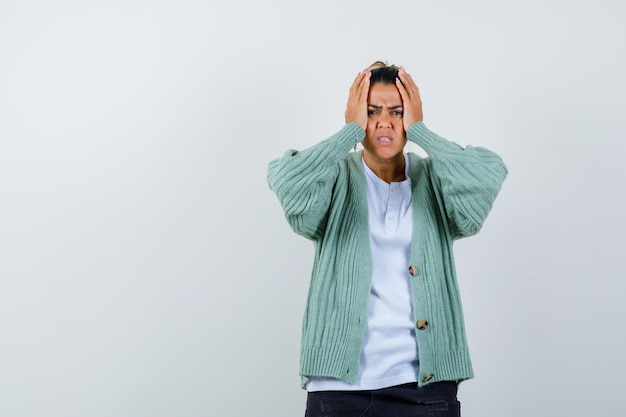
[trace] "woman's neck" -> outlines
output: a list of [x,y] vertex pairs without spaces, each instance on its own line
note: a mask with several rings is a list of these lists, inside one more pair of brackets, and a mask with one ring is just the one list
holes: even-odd
[[364,155],[364,161],[374,174],[387,183],[404,181],[406,178],[406,162],[403,154],[400,154],[399,157],[392,160],[378,161],[371,159]]

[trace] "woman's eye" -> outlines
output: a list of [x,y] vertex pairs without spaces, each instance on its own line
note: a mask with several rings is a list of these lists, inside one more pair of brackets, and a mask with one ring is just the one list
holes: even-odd
[[401,111],[395,111],[394,110],[393,115],[398,116],[403,116],[403,112]]
[[368,115],[374,115],[378,113],[374,110],[368,110]]

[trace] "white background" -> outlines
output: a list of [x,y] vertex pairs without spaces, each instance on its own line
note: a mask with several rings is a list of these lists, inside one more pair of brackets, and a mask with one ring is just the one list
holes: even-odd
[[625,416],[624,247],[626,99],[624,5],[620,0],[436,1],[226,1],[3,1],[0,5],[0,416],[90,417],[161,416],[303,416],[306,394],[299,388],[298,365],[300,328],[313,252],[311,244],[291,232],[265,179],[267,163],[289,148],[303,149],[320,141],[341,128],[348,89],[357,72],[379,58],[405,67],[421,87],[427,126],[457,143],[488,147],[503,156],[511,172],[480,235],[456,243],[457,263],[476,378],[460,386],[464,417],[590,416],[619,417]]

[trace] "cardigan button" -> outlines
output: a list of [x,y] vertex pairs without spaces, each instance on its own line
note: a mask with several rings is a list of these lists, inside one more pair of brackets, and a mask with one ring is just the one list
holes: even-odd
[[410,275],[414,277],[418,275],[419,272],[418,268],[414,265],[412,265],[409,267],[409,271]]
[[434,376],[435,375],[430,374],[428,375],[427,375],[423,378],[423,382],[427,382],[431,380]]
[[428,320],[424,319],[419,319],[416,326],[419,330],[425,330],[428,326]]

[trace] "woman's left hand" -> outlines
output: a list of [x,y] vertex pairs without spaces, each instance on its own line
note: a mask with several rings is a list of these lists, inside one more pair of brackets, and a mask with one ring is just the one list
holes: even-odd
[[396,79],[396,85],[401,95],[403,102],[404,115],[403,116],[403,126],[405,131],[408,131],[409,127],[414,123],[423,121],[422,101],[419,93],[419,89],[409,74],[402,68],[400,68],[398,74],[400,79]]

